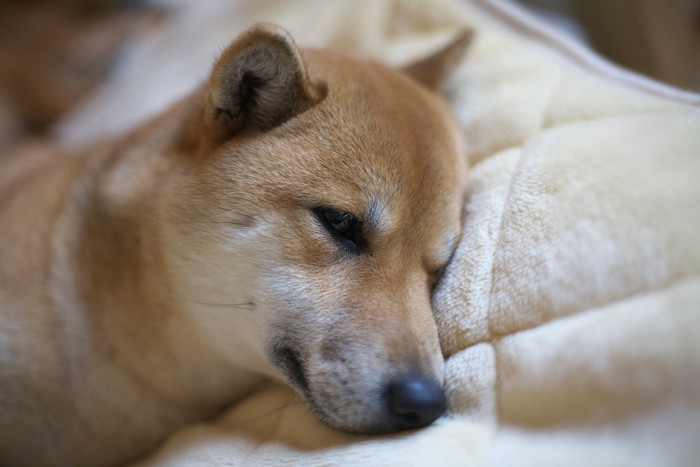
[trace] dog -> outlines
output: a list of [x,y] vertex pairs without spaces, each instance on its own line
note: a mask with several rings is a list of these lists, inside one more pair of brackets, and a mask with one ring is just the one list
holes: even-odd
[[465,32],[434,54],[396,71],[377,62],[314,49],[298,49],[287,31],[270,24],[259,24],[244,32],[220,55],[206,84],[155,119],[112,142],[100,144],[80,156],[35,149],[0,162],[0,465],[115,465],[145,454],[181,425],[213,416],[268,376],[288,382],[326,424],[349,432],[380,433],[424,427],[443,415],[447,404],[443,386],[444,362],[431,309],[431,291],[455,249],[461,234],[461,214],[467,186],[467,169],[458,128],[446,102],[436,93],[467,48],[472,33]]

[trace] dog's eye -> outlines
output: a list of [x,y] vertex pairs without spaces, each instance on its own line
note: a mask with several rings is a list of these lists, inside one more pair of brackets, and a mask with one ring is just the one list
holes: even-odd
[[317,207],[312,210],[321,223],[326,229],[336,242],[340,244],[344,249],[353,254],[359,254],[365,251],[367,246],[362,229],[362,223],[354,216],[347,212],[325,207]]

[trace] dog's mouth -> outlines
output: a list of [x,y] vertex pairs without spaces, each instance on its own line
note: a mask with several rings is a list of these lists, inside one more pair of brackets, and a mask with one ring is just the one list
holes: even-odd
[[315,413],[322,419],[332,424],[327,414],[316,402],[313,396],[307,376],[303,358],[301,352],[297,349],[288,345],[274,346],[271,353],[273,362],[277,368],[279,368],[290,383],[294,387],[300,392],[311,410]]
[[273,360],[277,367],[281,369],[285,375],[289,378],[290,382],[300,390],[308,400],[310,394],[308,381],[306,376],[304,367],[298,351],[289,346],[282,346],[273,349]]
[[299,391],[312,411],[321,419],[330,425],[335,426],[339,426],[321,407],[316,401],[311,390],[307,376],[303,358],[300,351],[288,345],[274,347],[271,353],[273,362],[277,368],[281,370],[284,376],[288,379],[289,383]]

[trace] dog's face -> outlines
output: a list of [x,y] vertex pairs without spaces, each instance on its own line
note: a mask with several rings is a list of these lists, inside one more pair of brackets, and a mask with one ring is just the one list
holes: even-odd
[[[241,38],[216,66],[203,112],[200,153],[185,179],[173,224],[197,226],[179,229],[179,242],[188,253],[186,274],[195,275],[184,293],[191,302],[208,306],[195,309],[212,341],[236,363],[280,375],[302,394],[309,404],[328,424],[351,431],[379,432],[427,425],[444,412],[443,361],[431,309],[431,290],[455,248],[460,235],[460,216],[465,188],[466,169],[460,152],[458,132],[446,106],[438,97],[405,74],[372,62],[361,62],[324,52],[305,52],[307,71],[287,35],[266,25]],[[289,73],[288,66],[298,75],[280,80],[255,73]],[[256,70],[228,74],[250,64]],[[279,98],[283,94],[282,110],[272,109]]]

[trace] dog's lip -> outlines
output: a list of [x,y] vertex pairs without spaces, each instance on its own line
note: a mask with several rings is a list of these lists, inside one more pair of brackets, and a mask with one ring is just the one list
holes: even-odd
[[299,356],[300,352],[290,345],[275,347],[272,352],[273,358],[273,362],[286,378],[293,388],[297,389],[311,410],[320,418],[330,425],[335,426],[339,429],[344,429],[341,423],[336,422],[333,416],[327,413],[316,403],[307,378],[303,361]]
[[299,352],[291,346],[276,347],[273,351],[273,360],[275,364],[289,380],[291,384],[299,389],[308,400],[309,398],[310,390],[303,363],[299,356]]

